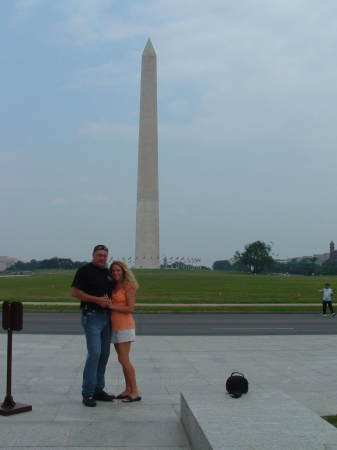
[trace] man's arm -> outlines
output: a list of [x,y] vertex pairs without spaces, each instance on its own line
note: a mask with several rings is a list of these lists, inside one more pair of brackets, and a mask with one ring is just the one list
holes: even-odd
[[107,308],[111,302],[109,298],[107,297],[98,297],[90,295],[79,289],[75,287],[71,287],[71,296],[80,300],[97,304],[103,308]]

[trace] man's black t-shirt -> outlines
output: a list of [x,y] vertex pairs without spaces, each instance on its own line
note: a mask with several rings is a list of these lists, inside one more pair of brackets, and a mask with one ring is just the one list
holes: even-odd
[[[107,268],[100,268],[92,263],[90,263],[78,268],[71,286],[77,288],[90,295],[100,297],[106,295],[111,296],[113,285],[113,280],[109,271]],[[81,301],[81,309],[87,311],[91,310],[100,311],[105,311],[102,307],[92,302]]]

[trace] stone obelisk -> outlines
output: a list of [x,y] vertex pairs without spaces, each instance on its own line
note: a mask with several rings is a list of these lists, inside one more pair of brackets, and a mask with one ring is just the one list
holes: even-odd
[[157,79],[156,54],[150,40],[149,39],[142,54],[141,75],[140,109],[139,130],[138,169],[137,203],[136,222],[136,240],[135,263],[136,268],[147,268],[149,269],[160,268],[159,245],[159,200],[158,177],[158,144],[157,109]]

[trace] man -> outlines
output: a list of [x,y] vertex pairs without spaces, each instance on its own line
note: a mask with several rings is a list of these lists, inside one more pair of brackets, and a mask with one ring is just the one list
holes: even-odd
[[322,289],[324,290],[319,290],[319,292],[323,292],[322,302],[323,312],[323,317],[327,317],[326,310],[327,306],[329,307],[330,313],[330,317],[335,317],[337,313],[334,313],[332,305],[333,291],[329,283],[326,283],[324,288]]
[[81,267],[76,273],[71,286],[71,296],[81,300],[82,319],[81,319],[86,338],[87,348],[87,356],[83,374],[82,394],[83,398],[83,404],[89,407],[95,407],[97,400],[104,401],[112,401],[114,396],[109,394],[104,391],[105,383],[105,371],[110,352],[111,329],[110,312],[108,308],[111,301],[110,296],[113,285],[113,280],[106,266],[108,255],[108,248],[103,245],[96,245],[93,250],[92,262]]

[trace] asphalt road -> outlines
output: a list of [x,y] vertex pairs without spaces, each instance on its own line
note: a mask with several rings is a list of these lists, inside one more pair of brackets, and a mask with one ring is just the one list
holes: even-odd
[[[244,314],[225,313],[201,314],[197,313],[187,314],[135,314],[138,335],[165,335],[169,336],[200,335],[310,335],[337,334],[337,318],[324,318],[319,314],[304,313],[298,314],[256,313]],[[79,312],[58,313],[42,312],[25,312],[23,330],[19,333],[36,334],[82,334]]]

